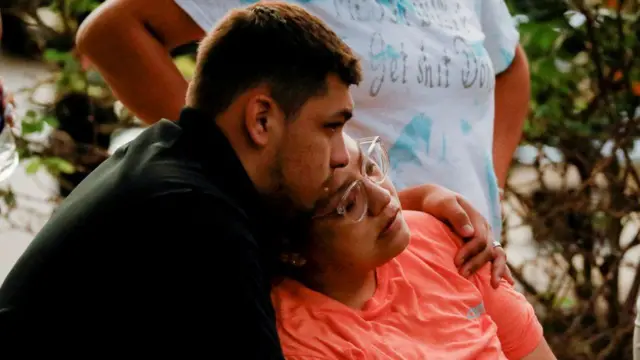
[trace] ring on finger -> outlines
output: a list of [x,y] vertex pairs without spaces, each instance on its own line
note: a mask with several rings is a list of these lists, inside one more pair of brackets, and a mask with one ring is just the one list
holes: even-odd
[[495,240],[492,242],[493,248],[499,247],[502,247],[501,243]]

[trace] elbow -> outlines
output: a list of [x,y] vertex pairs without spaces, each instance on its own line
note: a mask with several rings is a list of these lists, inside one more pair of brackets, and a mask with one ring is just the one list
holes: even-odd
[[92,14],[84,20],[78,29],[76,33],[75,40],[75,50],[80,54],[87,56],[91,53],[92,48],[92,44],[98,43],[98,37],[96,29],[100,27],[95,25],[100,19],[94,14]]
[[127,29],[131,24],[132,16],[127,16],[128,9],[119,2],[105,2],[89,15],[80,26],[76,34],[75,41],[75,50],[81,55],[88,58],[93,62],[100,58],[100,54],[117,53],[117,42],[122,29]]

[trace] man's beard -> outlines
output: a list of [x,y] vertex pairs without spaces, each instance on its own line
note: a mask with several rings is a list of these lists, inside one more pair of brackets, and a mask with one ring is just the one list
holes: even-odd
[[269,207],[273,209],[278,214],[282,214],[283,219],[290,221],[290,220],[302,218],[311,217],[313,210],[306,207],[299,201],[294,200],[294,192],[285,179],[284,168],[284,162],[281,154],[279,151],[278,154],[273,165],[270,170],[271,183],[275,185],[270,193],[265,197]]

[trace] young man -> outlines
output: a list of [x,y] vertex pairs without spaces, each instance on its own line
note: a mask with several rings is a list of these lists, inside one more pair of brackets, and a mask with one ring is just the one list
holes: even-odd
[[[230,12],[203,41],[199,50],[196,75],[188,90],[187,106],[177,122],[160,121],[107,160],[72,192],[33,241],[12,270],[0,290],[0,342],[3,353],[38,351],[67,355],[85,351],[112,352],[145,350],[145,355],[177,350],[208,357],[230,350],[239,359],[282,359],[269,297],[268,272],[262,259],[288,218],[312,209],[317,201],[326,196],[334,170],[348,164],[342,129],[354,110],[348,87],[361,81],[361,67],[352,52],[324,23],[297,6],[278,4],[261,4]],[[235,341],[244,344],[229,349]]]

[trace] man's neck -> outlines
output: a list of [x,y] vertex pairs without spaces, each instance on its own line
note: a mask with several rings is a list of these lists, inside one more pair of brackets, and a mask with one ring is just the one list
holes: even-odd
[[216,120],[217,125],[230,143],[247,174],[257,190],[263,194],[268,193],[269,187],[269,180],[268,167],[258,159],[251,153],[252,149],[248,143],[246,132],[242,130],[241,121],[234,119],[232,113],[222,113]]
[[342,271],[328,271],[318,275],[312,276],[308,276],[308,281],[304,281],[307,286],[332,298],[350,307],[358,310],[363,308],[366,302],[372,298],[378,286],[376,276],[375,270],[360,274],[346,274]]

